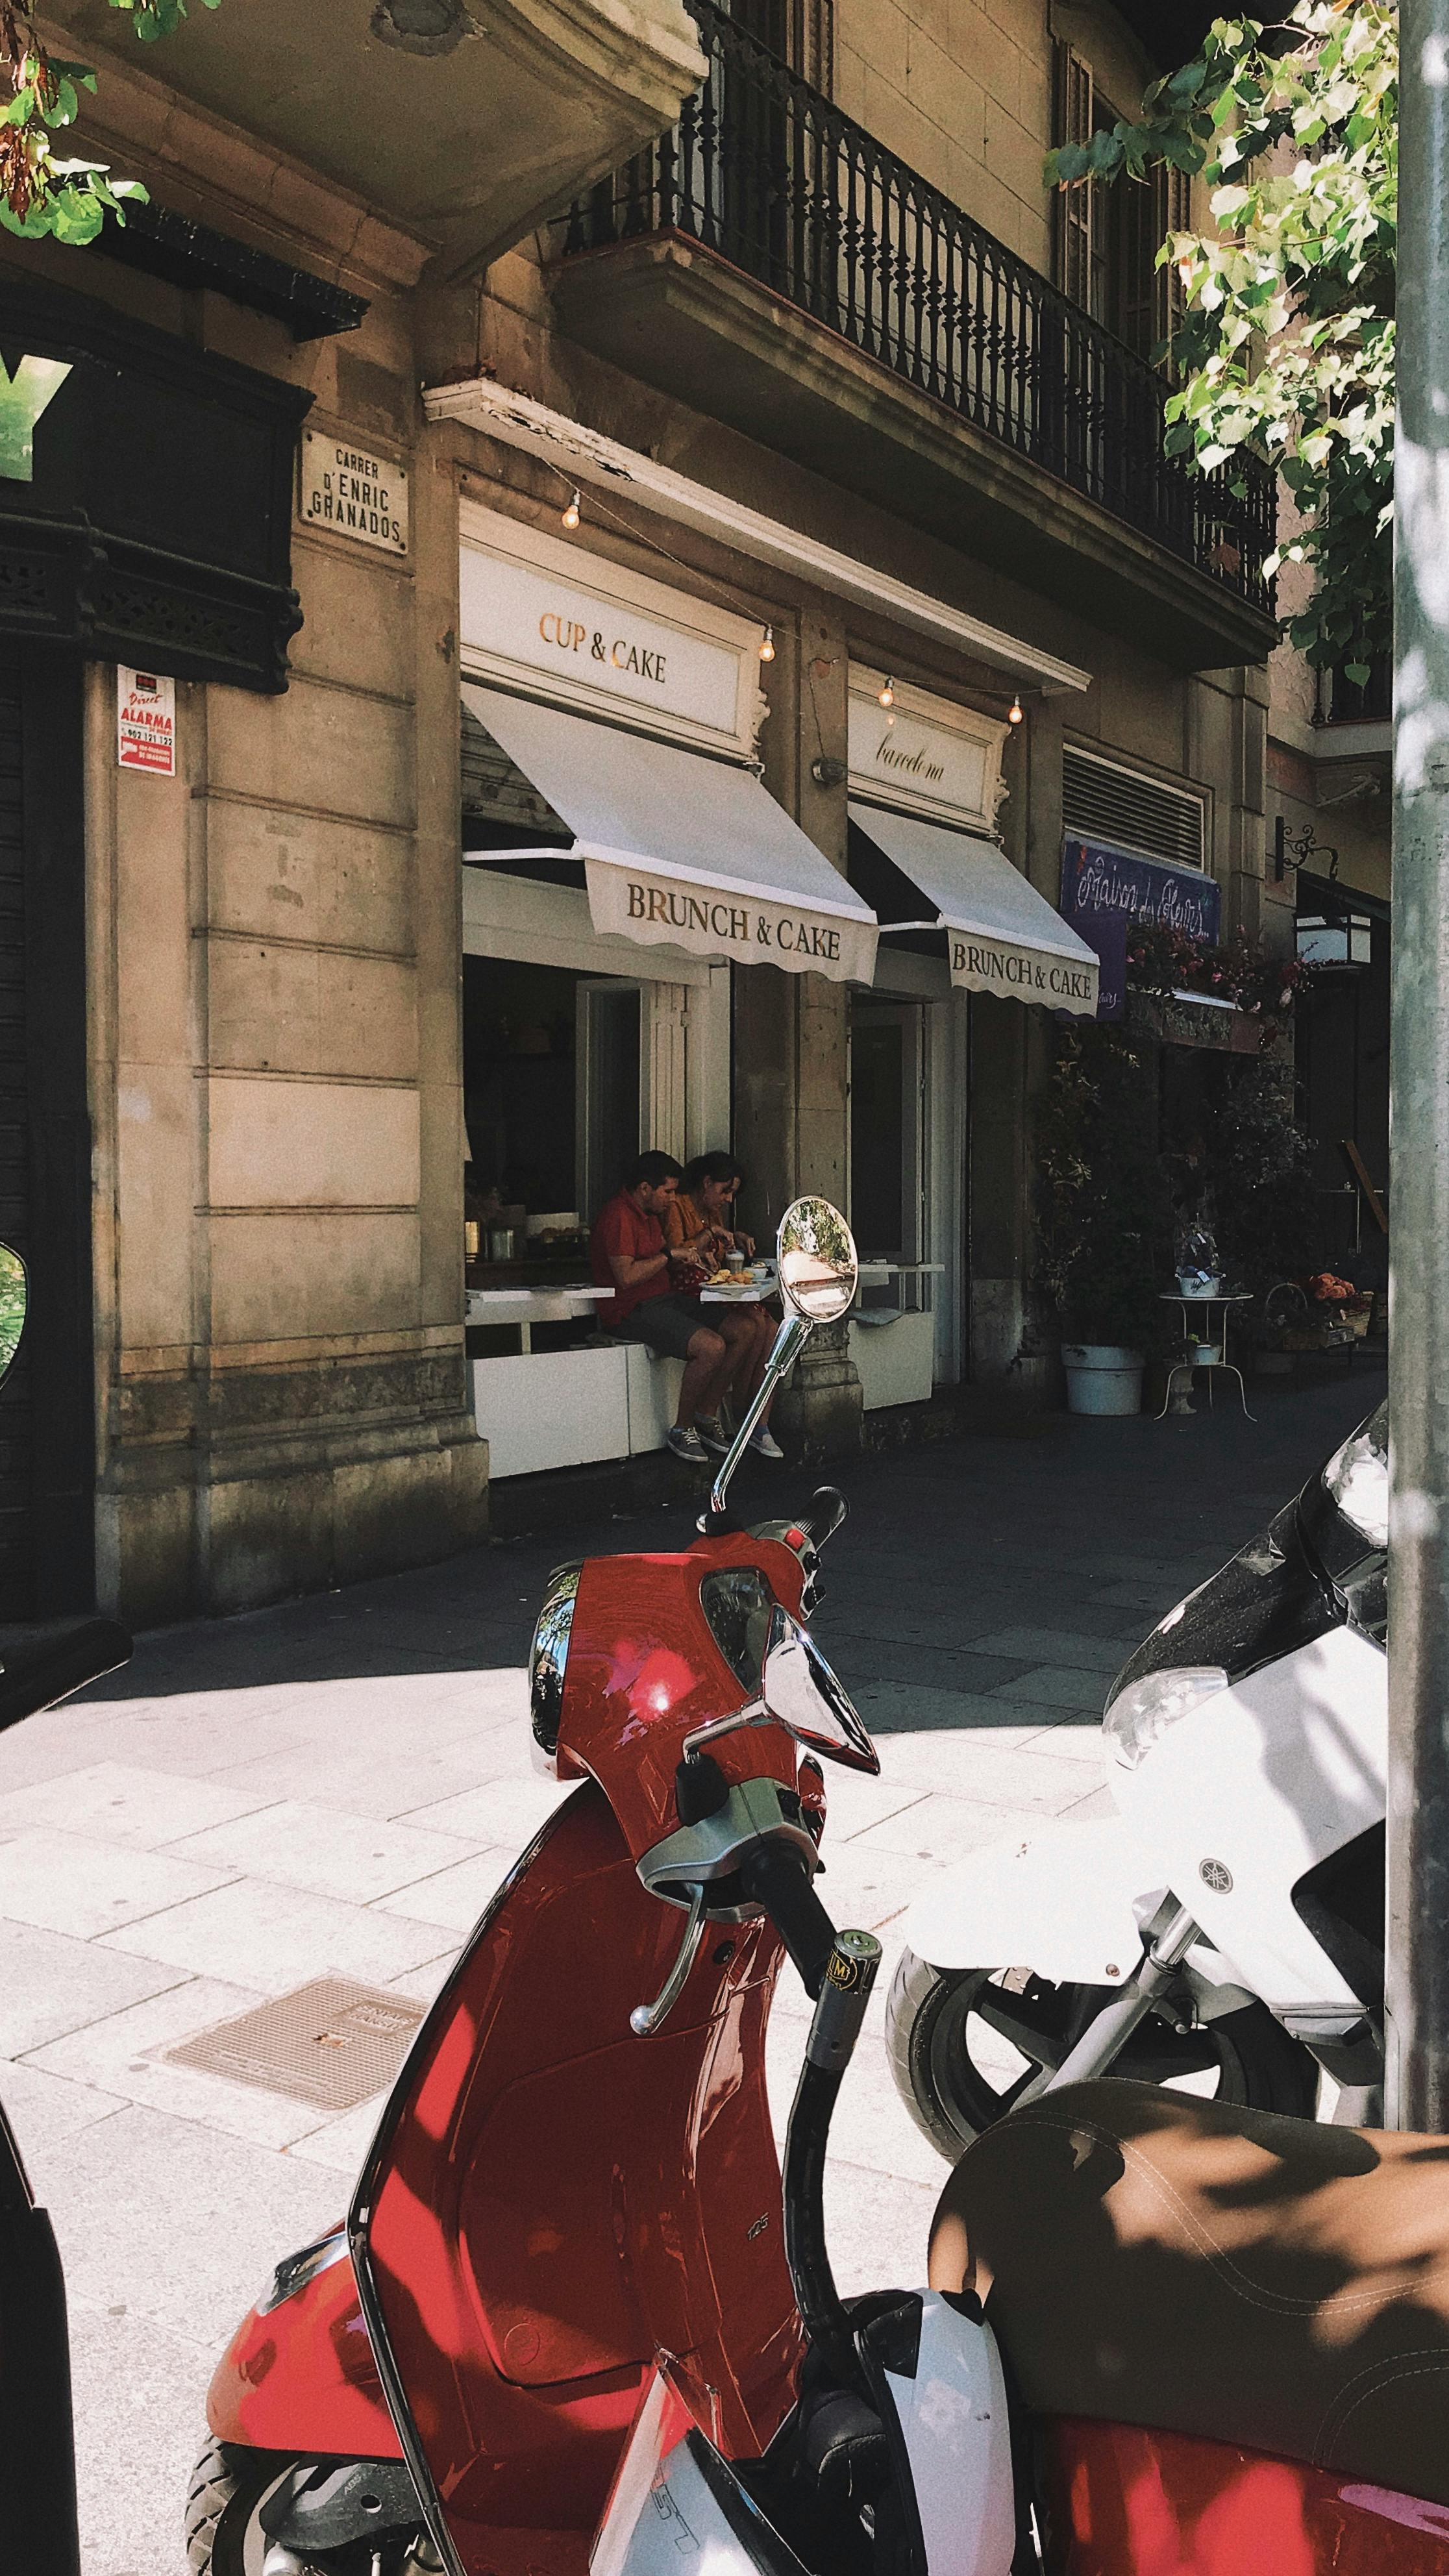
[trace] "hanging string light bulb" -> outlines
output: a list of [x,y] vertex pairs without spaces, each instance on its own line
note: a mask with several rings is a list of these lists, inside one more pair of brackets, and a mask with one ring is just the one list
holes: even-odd
[[776,649],[773,637],[773,626],[767,623],[758,650],[759,660],[763,663],[772,662],[776,657]]
[[1008,722],[1014,727],[1019,726],[1024,720],[1024,712],[1018,695],[1014,696],[1012,705],[1008,712]]
[[579,527],[581,519],[580,491],[574,487],[569,501],[561,515],[561,523],[566,530],[573,531]]
[[882,708],[888,710],[893,707],[895,699],[893,680],[892,676],[887,676],[878,694],[878,702]]

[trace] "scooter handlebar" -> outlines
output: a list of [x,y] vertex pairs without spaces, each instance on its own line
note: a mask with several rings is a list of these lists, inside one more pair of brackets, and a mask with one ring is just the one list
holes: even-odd
[[747,1897],[761,1906],[779,1934],[811,2000],[817,2000],[836,1941],[835,1928],[814,1890],[809,1860],[798,1847],[782,1841],[762,1840],[745,1853],[740,1863],[740,1878]]

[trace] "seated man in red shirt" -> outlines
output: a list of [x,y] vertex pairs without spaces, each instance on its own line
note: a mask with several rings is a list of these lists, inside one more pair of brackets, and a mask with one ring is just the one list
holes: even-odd
[[728,1444],[712,1430],[713,1419],[736,1358],[723,1336],[706,1325],[697,1296],[677,1292],[674,1275],[690,1276],[714,1240],[710,1229],[671,1248],[666,1247],[661,1216],[683,1177],[679,1163],[661,1151],[642,1152],[626,1172],[622,1189],[600,1212],[591,1233],[591,1266],[595,1285],[613,1285],[616,1294],[597,1308],[600,1327],[611,1338],[640,1342],[656,1352],[686,1361],[675,1424],[665,1436],[675,1454],[697,1464],[705,1461],[706,1447],[695,1425],[700,1418],[711,1424],[709,1447],[722,1451]]

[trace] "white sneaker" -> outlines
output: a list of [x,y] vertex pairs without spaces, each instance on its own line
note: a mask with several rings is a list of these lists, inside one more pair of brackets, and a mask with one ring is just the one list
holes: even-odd
[[768,1427],[762,1425],[753,1434],[748,1444],[750,1451],[766,1460],[783,1461],[785,1454]]
[[676,1456],[692,1464],[698,1465],[706,1462],[707,1453],[694,1427],[685,1428],[675,1425],[666,1432],[667,1445]]

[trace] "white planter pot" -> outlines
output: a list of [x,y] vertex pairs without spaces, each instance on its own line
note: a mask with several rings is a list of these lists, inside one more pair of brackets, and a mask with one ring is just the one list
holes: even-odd
[[1135,1415],[1140,1411],[1144,1354],[1126,1347],[1110,1345],[1063,1344],[1062,1356],[1067,1378],[1068,1410],[1076,1415],[1105,1416]]

